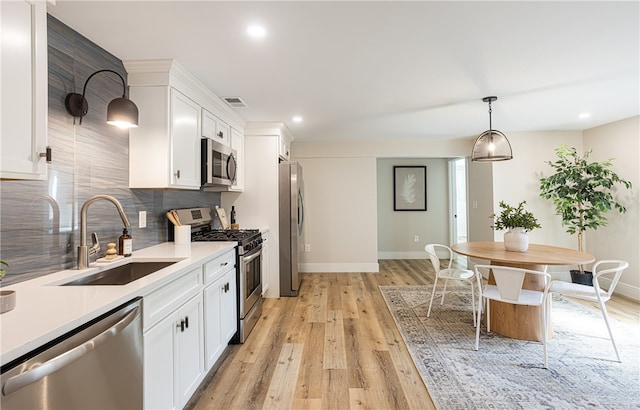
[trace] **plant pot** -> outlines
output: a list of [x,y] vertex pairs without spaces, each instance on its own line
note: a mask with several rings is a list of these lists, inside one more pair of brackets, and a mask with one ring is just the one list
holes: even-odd
[[507,251],[522,252],[526,252],[528,248],[529,242],[528,234],[523,227],[509,229],[504,235],[504,246]]
[[2,290],[0,293],[0,313],[4,313],[9,311],[15,308],[16,302],[16,292],[12,290]]
[[579,270],[570,270],[570,272],[572,283],[580,284],[589,286],[593,286],[593,276],[592,272],[586,271],[582,272]]

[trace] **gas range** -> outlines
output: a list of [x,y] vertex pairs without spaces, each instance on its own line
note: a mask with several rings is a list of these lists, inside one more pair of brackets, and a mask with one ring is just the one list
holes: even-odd
[[[259,229],[241,229],[237,230],[227,229],[215,229],[212,227],[213,219],[211,209],[204,207],[192,208],[172,210],[175,214],[181,225],[191,225],[191,239],[193,242],[212,241],[236,241],[238,244],[238,251],[240,255],[247,253],[256,248],[263,242]],[[173,240],[173,224],[169,223],[169,240]]]
[[248,252],[260,245],[263,241],[262,237],[258,229],[254,229],[232,230],[228,229],[224,230],[213,229],[211,230],[204,230],[193,232],[192,230],[192,241],[196,242],[209,241],[238,241],[239,253],[243,254]]

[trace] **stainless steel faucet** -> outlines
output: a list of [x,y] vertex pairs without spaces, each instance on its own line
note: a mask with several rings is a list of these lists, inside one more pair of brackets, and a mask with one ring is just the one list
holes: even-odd
[[99,249],[99,244],[97,236],[94,232],[92,235],[93,245],[91,248],[85,244],[87,227],[87,212],[89,205],[99,200],[107,200],[113,203],[116,207],[121,218],[125,228],[130,226],[130,224],[120,202],[114,197],[107,195],[97,195],[88,199],[81,207],[80,220],[80,246],[78,246],[77,259],[77,267],[79,270],[89,268],[89,256],[97,253]]

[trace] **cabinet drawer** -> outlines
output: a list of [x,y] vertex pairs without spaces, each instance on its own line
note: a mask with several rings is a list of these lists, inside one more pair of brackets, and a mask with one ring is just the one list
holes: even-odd
[[201,267],[197,267],[185,274],[181,277],[143,298],[143,327],[145,330],[149,328],[168,314],[174,311],[191,297],[201,291],[202,287],[202,271]]
[[230,267],[235,267],[236,257],[236,251],[234,247],[231,250],[207,263],[204,265],[205,273],[205,285],[213,282],[223,275]]

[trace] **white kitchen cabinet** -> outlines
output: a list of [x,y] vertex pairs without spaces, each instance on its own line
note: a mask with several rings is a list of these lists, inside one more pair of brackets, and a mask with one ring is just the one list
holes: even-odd
[[279,144],[279,157],[284,160],[289,161],[290,159],[290,140],[286,135],[282,134],[280,134],[279,136],[278,134]]
[[178,311],[175,319],[176,333],[176,353],[174,359],[178,362],[175,364],[177,371],[178,379],[176,382],[177,390],[178,407],[183,408],[199,386],[204,374],[204,348],[203,343],[204,339],[202,319],[203,321],[203,299],[201,293],[188,302]]
[[205,279],[204,302],[205,354],[206,360],[205,367],[207,371],[212,368],[237,330],[237,306],[236,283],[235,249],[233,251],[219,257],[205,265]]
[[230,146],[230,126],[210,112],[206,109],[202,109],[202,137],[212,139],[226,146]]
[[48,71],[47,62],[47,18],[45,1],[0,1],[1,58],[0,81],[2,85],[1,95],[0,164],[0,178],[45,180],[47,176],[47,168],[45,158],[39,155],[46,152],[47,138]]
[[139,109],[139,127],[130,131],[130,188],[158,188],[201,189],[201,170],[200,141],[203,136],[216,140],[227,146],[231,146],[231,128],[243,129],[245,122],[241,117],[176,61],[172,59],[163,60],[133,60],[123,61],[127,73],[131,100],[135,102]]
[[198,267],[172,282],[143,298],[144,350],[144,409],[159,409],[182,408],[197,389],[204,376],[204,343],[203,320],[202,268]]
[[244,180],[245,176],[244,169],[245,165],[244,152],[244,137],[243,133],[234,128],[231,128],[231,148],[236,150],[236,156],[237,168],[236,181],[231,187],[230,191],[238,192],[242,192],[244,189]]
[[140,122],[139,127],[130,130],[129,147],[129,188],[159,188],[200,189],[201,183],[200,160],[200,133],[201,107],[175,88],[159,86],[160,87],[130,87],[130,96],[139,108]]

